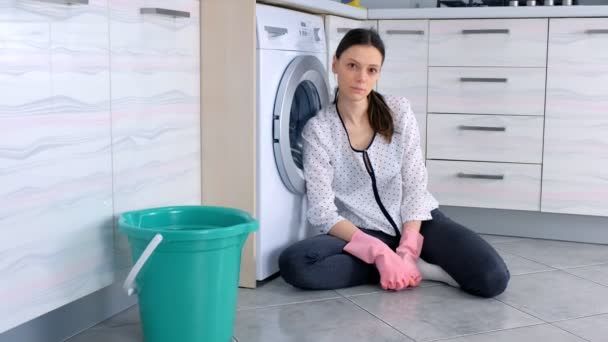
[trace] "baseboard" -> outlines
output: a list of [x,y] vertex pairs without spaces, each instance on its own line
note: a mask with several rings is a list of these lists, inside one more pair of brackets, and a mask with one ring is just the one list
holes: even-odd
[[449,217],[479,233],[488,234],[559,240],[600,244],[608,244],[608,217],[560,214],[525,211],[506,210],[464,207],[443,206],[439,208]]
[[80,299],[0,334],[0,342],[61,342],[89,328],[130,307],[136,303],[136,296],[128,297],[118,282]]

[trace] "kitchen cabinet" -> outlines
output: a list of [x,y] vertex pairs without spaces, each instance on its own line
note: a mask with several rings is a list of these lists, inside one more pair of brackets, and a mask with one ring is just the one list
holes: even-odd
[[125,273],[132,263],[126,238],[116,231],[115,219],[119,213],[130,210],[165,205],[201,204],[199,2],[195,0],[153,1],[92,0],[69,4],[58,1],[5,1],[0,2],[0,125],[0,229],[5,236],[0,245],[0,321],[0,333],[124,279]]
[[[180,204],[201,204],[200,169],[200,111],[199,14],[198,1],[130,1],[110,0],[111,83],[112,95],[112,129],[115,213],[138,209]],[[116,265],[122,276],[132,264],[127,237],[117,233],[115,237]],[[161,14],[154,13],[159,8]],[[149,12],[141,13],[146,8]]]
[[378,91],[382,94],[388,94],[406,97],[410,102],[419,127],[423,157],[426,152],[427,90],[428,30],[428,20],[381,20],[378,24],[378,31],[386,47],[386,54],[380,78],[377,85]]
[[608,18],[565,18],[550,20],[545,133],[541,211],[557,213],[608,216],[608,137],[606,133],[608,125]]
[[430,20],[428,88],[427,160],[430,190],[442,205],[540,211],[542,155],[544,127],[544,105],[548,19],[463,19],[459,20]]
[[75,4],[71,6],[57,2],[5,1],[0,9],[0,40],[3,50],[0,56],[0,214],[0,229],[3,234],[0,250],[0,332],[4,331],[102,288],[113,282],[112,172],[107,0],[92,0],[87,4]]

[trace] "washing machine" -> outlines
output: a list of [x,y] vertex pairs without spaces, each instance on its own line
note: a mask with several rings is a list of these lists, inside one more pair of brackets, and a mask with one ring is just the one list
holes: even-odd
[[257,44],[257,113],[256,214],[260,227],[256,237],[256,278],[261,281],[278,271],[278,256],[286,247],[313,234],[307,223],[305,185],[302,168],[302,150],[301,133],[305,123],[329,102],[329,92],[327,79],[326,46],[323,19],[319,16],[267,5],[256,4]]

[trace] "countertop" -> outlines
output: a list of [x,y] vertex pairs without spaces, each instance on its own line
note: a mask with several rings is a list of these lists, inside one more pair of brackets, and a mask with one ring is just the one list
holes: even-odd
[[262,0],[258,2],[296,9],[317,14],[328,14],[357,19],[367,19],[368,13],[368,9],[362,9],[340,3],[335,1],[325,0]]
[[538,17],[608,17],[608,6],[538,6],[530,7],[523,6],[519,7],[485,7],[453,8],[420,8],[398,9],[368,9],[368,19],[428,19],[451,18],[515,18]]
[[329,0],[260,0],[259,2],[286,7],[317,14],[328,14],[357,19],[438,19],[461,18],[526,18],[559,17],[608,17],[608,5],[602,6],[540,6],[528,7],[524,6],[516,7],[479,7],[457,8],[411,8],[389,9],[362,9]]

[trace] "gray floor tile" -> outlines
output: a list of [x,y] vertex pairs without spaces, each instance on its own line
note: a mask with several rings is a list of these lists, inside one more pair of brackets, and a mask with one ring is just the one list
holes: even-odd
[[[336,292],[343,296],[347,297],[380,292],[386,292],[378,285],[363,285],[342,289],[335,290]],[[423,280],[418,287],[424,288],[425,287],[437,286],[441,286],[445,284],[441,283],[432,281],[427,281]]]
[[270,341],[291,342],[333,342],[337,341],[360,342],[413,342],[413,341],[355,305],[346,298],[327,300],[247,310],[237,312],[235,335],[239,342],[266,342]]
[[468,336],[441,341],[450,342],[486,342],[490,341],[495,342],[536,342],[540,341],[561,342],[585,342],[585,340],[577,337],[567,332],[548,324],[518,328],[499,331]]
[[139,325],[131,325],[129,326],[125,326],[118,328],[110,328],[101,326],[97,326],[86,331],[67,340],[66,342],[143,342],[143,336]]
[[608,245],[603,245],[589,244],[549,240],[527,239],[522,240],[500,243],[495,244],[496,248],[518,256],[556,268],[563,268],[581,266],[586,266],[604,263],[608,263]]
[[570,268],[563,270],[565,271],[586,279],[588,279],[606,286],[608,286],[608,264],[601,264],[603,265],[590,266],[574,268]]
[[298,289],[286,283],[282,278],[278,277],[254,289],[239,288],[237,310],[249,309],[259,307],[301,302],[341,297],[336,291],[307,291]]
[[563,271],[552,271],[516,276],[512,277],[506,291],[496,299],[516,308],[549,322],[603,313],[608,313],[608,287],[603,286],[577,277]]
[[497,250],[505,262],[512,276],[525,274],[539,272],[556,270],[557,269],[517,256],[499,249]]
[[499,243],[504,242],[508,242],[521,240],[526,238],[508,236],[496,235],[480,234],[482,238],[489,242],[491,244]]
[[541,321],[531,316],[493,299],[486,299],[474,297],[465,293],[458,289],[447,286],[436,286],[391,293],[379,293],[350,297],[355,303],[417,341],[428,341],[483,332],[524,326],[541,323]]
[[608,341],[608,314],[600,315],[558,322],[552,324],[559,327],[585,339],[591,342],[604,342]]
[[66,342],[105,342],[109,341],[116,342],[139,342],[143,340],[138,308],[138,306],[136,305],[87,330],[67,340]]

